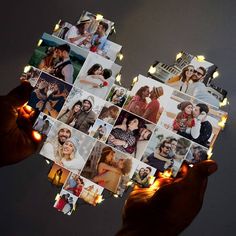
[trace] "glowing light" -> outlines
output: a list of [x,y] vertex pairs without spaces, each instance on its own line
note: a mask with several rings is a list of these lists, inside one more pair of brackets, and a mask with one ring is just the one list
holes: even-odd
[[41,38],[38,42],[37,46],[39,47],[42,43],[43,41]]
[[149,181],[148,179],[149,185],[153,185],[154,181],[155,181],[155,177],[153,176],[149,176]]
[[24,67],[24,73],[26,73],[30,71],[31,67],[32,66],[28,65]]
[[228,105],[229,103],[227,98],[224,98],[224,100],[218,104],[220,105],[218,106],[222,107]]
[[116,198],[120,197],[117,195],[119,194],[117,194],[112,195]]
[[180,58],[182,57],[183,53],[182,54],[181,52],[177,54],[176,57],[176,61]]
[[218,124],[222,129],[226,126],[225,125],[227,120],[227,116],[222,116],[221,119],[220,123],[219,121]]
[[166,170],[162,173],[159,173],[160,177],[165,178],[170,178],[172,174],[172,170],[170,169],[171,170]]
[[120,54],[119,52],[117,56],[120,61],[123,60],[124,57],[122,53],[120,51]]
[[116,33],[116,31],[114,25],[111,27],[111,30],[114,32],[112,33]]
[[49,166],[50,162],[49,159],[48,161],[47,159],[46,162]]
[[116,77],[116,81],[120,84],[121,84],[121,74],[118,74]]
[[130,181],[126,184],[126,186],[130,186],[134,183],[131,181]]
[[57,194],[55,198],[55,199],[57,202],[60,198],[60,194]]
[[98,20],[98,21],[103,19],[103,15],[99,14],[96,15],[96,20]]
[[33,130],[32,133],[33,138],[37,141],[41,141],[42,137],[40,133],[37,131]]
[[136,76],[133,80],[133,84],[134,84],[138,81],[138,77]]
[[192,169],[193,165],[194,164],[189,164],[189,168],[190,166]]
[[60,26],[59,24],[56,24],[53,31],[55,32],[59,30]]
[[24,110],[29,113],[30,113],[34,110],[33,109],[32,107],[28,105],[24,105]]
[[95,198],[95,203],[98,204],[99,204],[105,200],[105,198],[104,200],[102,195],[98,195],[96,199]]
[[156,71],[156,67],[151,66],[148,71],[150,74],[154,74]]
[[213,77],[214,79],[218,77],[219,76],[219,72],[217,71],[216,70],[213,74]]
[[197,56],[197,60],[200,62],[203,62],[205,60],[205,56],[201,55]]
[[210,159],[213,154],[212,150],[214,149],[211,147],[210,147],[207,152],[208,156],[208,159]]

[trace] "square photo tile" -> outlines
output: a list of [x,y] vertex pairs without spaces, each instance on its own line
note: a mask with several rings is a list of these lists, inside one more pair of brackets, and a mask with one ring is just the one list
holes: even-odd
[[53,126],[48,135],[48,137],[43,146],[40,152],[40,154],[55,162],[57,164],[74,173],[79,174],[86,162],[89,154],[94,144],[94,139],[76,130],[69,126],[58,121],[56,121]]
[[56,118],[60,111],[72,87],[72,86],[68,84],[63,81],[56,78],[50,75],[42,72],[35,86],[33,91],[30,96],[28,103],[28,105],[40,112],[40,111],[54,118]]
[[66,215],[71,215],[73,210],[75,209],[75,206],[77,199],[78,201],[78,197],[62,189],[60,193],[60,194],[57,195],[55,205],[54,203],[54,208],[55,208],[60,212],[61,212]]
[[149,121],[153,123],[157,123],[161,115],[164,108],[167,104],[170,97],[173,91],[173,89],[161,83],[149,78],[139,75],[138,80],[134,85],[124,105],[124,109],[144,118]]
[[48,175],[48,178],[51,183],[52,184],[58,186],[62,186],[65,182],[70,172],[66,169],[54,163],[51,168]]
[[59,120],[82,132],[87,134],[89,133],[89,129],[92,127],[105,103],[105,101],[87,92],[75,87],[74,86],[70,93],[60,113],[57,118]]
[[107,96],[113,84],[114,84],[116,75],[120,72],[121,68],[122,67],[109,60],[108,60],[98,55],[93,53],[89,53],[83,66],[78,75],[74,84],[75,86],[80,88],[94,95],[103,99],[105,99]]
[[135,115],[124,110],[123,109],[117,119],[113,128],[109,135],[106,143],[112,147],[118,150],[128,154],[135,158],[140,160],[141,157],[146,147],[154,129],[155,125]]
[[163,172],[166,170],[171,170],[174,177],[176,176],[183,161],[189,149],[191,142],[185,138],[182,137],[170,131],[163,128],[157,126],[152,136],[147,148],[144,153],[143,158],[142,156],[142,161],[151,166],[155,168],[159,172]]
[[117,151],[109,146],[97,141],[93,149],[85,166],[82,171],[81,175],[108,190],[121,196],[125,190],[128,182],[132,176],[134,171],[136,167],[133,167],[133,158],[129,157],[122,153]]

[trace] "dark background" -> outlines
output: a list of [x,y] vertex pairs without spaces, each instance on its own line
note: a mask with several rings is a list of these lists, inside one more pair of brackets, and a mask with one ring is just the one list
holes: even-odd
[[[145,1],[138,0],[94,1],[90,0],[82,1],[62,0],[58,1],[52,0],[30,1],[23,0],[13,2],[8,0],[1,4],[0,50],[1,54],[0,65],[1,78],[0,94],[4,94],[19,84],[18,78],[31,56],[39,38],[43,32],[51,32],[55,24],[60,18],[74,23],[84,9],[94,13],[102,13],[106,18],[115,22],[117,34],[110,39],[122,45],[124,56],[122,72],[123,84],[128,86],[132,78],[139,74],[145,75],[150,65],[157,59],[168,64],[172,63],[177,53],[182,49],[195,55],[205,55],[207,60],[218,65],[220,73],[217,84],[229,91],[230,111],[229,120],[225,129],[220,135],[215,145],[213,157],[219,164],[219,171],[210,177],[203,207],[200,213],[191,225],[182,235],[235,235],[236,229],[235,204],[236,195],[235,184],[236,171],[235,144],[236,108],[233,103],[236,97],[235,63],[236,59],[235,27],[236,17],[236,2],[228,0],[221,1],[207,0],[189,1],[185,0],[173,1],[167,0],[163,1],[155,0]],[[34,155],[19,164],[0,169],[1,191],[0,199],[1,205],[0,235],[102,235],[112,235],[119,229],[121,222],[121,212],[125,197],[118,199],[112,198],[107,200],[97,207],[87,205],[79,206],[77,210],[71,217],[58,213],[53,207],[56,191],[47,180],[48,166],[40,155]]]

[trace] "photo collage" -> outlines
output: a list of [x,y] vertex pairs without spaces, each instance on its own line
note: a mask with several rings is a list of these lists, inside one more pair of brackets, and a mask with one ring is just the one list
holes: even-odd
[[[172,86],[159,79],[155,79],[139,75],[131,90],[115,83],[116,77],[121,72],[121,66],[114,62],[121,47],[117,51],[107,46],[111,42],[107,38],[113,29],[114,23],[98,17],[88,12],[84,12],[75,25],[60,21],[55,28],[52,35],[44,33],[20,80],[28,80],[34,88],[28,103],[33,108],[40,113],[34,125],[34,129],[47,136],[40,154],[54,163],[48,178],[53,185],[62,186],[61,193],[57,196],[54,207],[65,214],[70,215],[75,208],[76,200],[81,199],[94,206],[101,200],[103,190],[105,189],[121,197],[132,180],[141,187],[149,187],[150,179],[167,170],[171,170],[172,176],[175,177],[184,161],[192,165],[208,158],[208,151],[213,145],[221,129],[218,124],[223,116],[228,116],[216,106]],[[116,56],[111,57],[107,56],[112,54]],[[199,64],[194,64],[196,69]],[[208,62],[207,66],[212,67]]]

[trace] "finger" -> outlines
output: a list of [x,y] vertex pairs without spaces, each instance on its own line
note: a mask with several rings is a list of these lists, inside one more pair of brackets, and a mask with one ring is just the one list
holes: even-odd
[[11,105],[17,108],[18,107],[23,105],[28,101],[33,90],[33,88],[29,82],[27,81],[22,81],[20,85],[7,94],[6,98],[10,101]]

